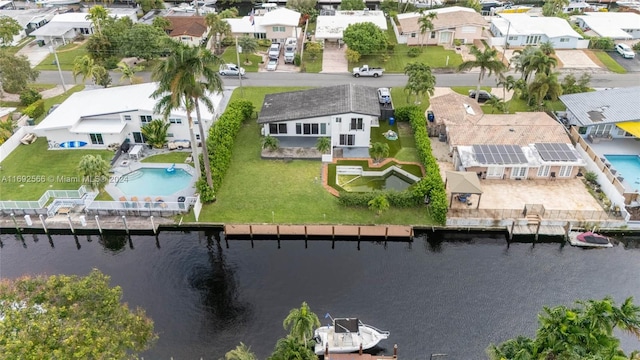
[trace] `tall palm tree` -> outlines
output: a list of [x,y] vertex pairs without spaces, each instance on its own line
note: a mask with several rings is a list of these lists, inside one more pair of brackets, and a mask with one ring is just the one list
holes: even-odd
[[84,83],[89,78],[93,79],[94,83],[106,86],[101,80],[109,76],[108,71],[102,66],[95,64],[94,60],[88,55],[82,56],[77,56],[74,61],[72,72],[75,82],[78,75],[82,75],[82,82]]
[[548,41],[545,42],[541,43],[539,46],[540,51],[542,51],[545,55],[549,56],[556,53],[552,42]]
[[269,360],[317,360],[318,358],[312,349],[304,345],[297,339],[289,335],[287,337],[279,339],[276,344],[274,351],[268,359]]
[[80,160],[77,168],[83,178],[83,183],[93,190],[102,191],[106,186],[109,180],[110,164],[99,155],[94,156],[92,155],[85,155]]
[[424,46],[425,35],[427,31],[433,31],[434,26],[432,20],[436,19],[437,17],[437,13],[433,12],[427,13],[429,14],[424,14],[422,11],[418,20],[419,27],[422,38],[421,46]]
[[231,350],[225,354],[225,360],[257,360],[255,354],[251,351],[250,347],[246,346],[243,342],[239,342],[241,343],[235,349]]
[[205,21],[210,30],[208,35],[209,39],[213,37],[213,47],[214,53],[219,54],[219,47],[220,42],[224,36],[229,36],[231,33],[231,29],[230,24],[217,14],[213,13],[210,13],[205,16]]
[[[257,40],[253,37],[247,36],[242,37],[238,38],[238,45],[242,50],[242,52],[245,56],[245,63],[249,65],[249,55],[254,54],[258,49],[258,44]],[[240,66],[240,64],[237,65]]]
[[409,77],[405,86],[405,90],[409,95],[413,93],[416,97],[415,102],[418,103],[420,96],[433,95],[436,84],[436,79],[432,72],[430,67],[423,63],[417,62],[407,64],[404,69],[405,74]]
[[[200,112],[200,102],[212,113],[213,105],[206,93],[222,92],[222,83],[216,67],[223,62],[208,50],[200,47],[192,47],[183,44],[179,44],[168,59],[157,67],[153,73],[152,78],[159,83],[159,87],[154,93],[153,97],[171,96],[172,100],[168,103],[174,105],[191,104],[196,113],[202,146],[207,183],[212,190],[213,184],[205,133]],[[183,97],[184,101],[179,101],[176,97]],[[195,142],[192,147],[198,147]],[[191,130],[193,124],[189,123]]]
[[135,78],[136,78],[135,74],[143,69],[142,68],[141,66],[134,65],[136,66],[130,66],[129,64],[122,62],[120,62],[116,71],[118,71],[122,73],[122,75],[120,79],[120,82],[122,82],[127,79],[132,85]]
[[375,163],[379,163],[380,162],[389,155],[389,144],[381,142],[376,142],[371,145],[371,146],[369,150],[369,154],[373,159]]
[[514,56],[511,58],[511,62],[515,64],[515,70],[521,72],[523,80],[527,81],[532,72],[535,70],[531,65],[533,57],[539,53],[540,49],[532,46],[527,46],[523,49],[515,50],[513,51]]
[[[476,90],[476,94],[480,93],[481,82],[486,75],[491,76],[492,73],[499,74],[503,73],[506,69],[504,63],[496,58],[497,50],[487,47],[481,52],[474,44],[469,51],[476,59],[466,61],[459,65],[458,71],[467,71],[476,68],[480,68],[477,87]],[[476,96],[476,101],[479,102],[480,96]]]
[[530,65],[532,69],[534,69],[536,74],[543,73],[549,76],[552,71],[557,65],[557,59],[547,55],[545,55],[540,49],[536,55],[532,56]]
[[536,107],[541,107],[545,99],[557,100],[562,93],[562,87],[558,79],[558,74],[554,73],[547,75],[543,73],[537,73],[534,80],[529,86],[529,96],[533,98],[536,102]]
[[321,326],[321,324],[316,314],[311,311],[307,303],[303,302],[300,308],[293,308],[283,322],[283,326],[285,330],[289,330],[292,337],[299,340],[303,341],[306,348],[307,344],[307,340],[312,338],[315,329]]
[[[516,90],[516,79],[511,75],[506,76],[502,73],[498,75],[498,79],[497,86],[502,86],[503,90],[503,98],[502,98],[504,106],[504,112],[507,113],[508,111],[508,103],[506,99],[506,91],[509,91]],[[512,97],[515,97],[515,91]]]
[[91,21],[95,27],[98,34],[101,34],[102,26],[109,16],[108,14],[108,10],[102,6],[97,5],[90,8],[87,16],[86,14],[86,19]]

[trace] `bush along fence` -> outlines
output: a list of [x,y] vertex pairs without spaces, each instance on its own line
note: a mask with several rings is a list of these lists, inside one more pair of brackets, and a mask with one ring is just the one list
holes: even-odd
[[432,155],[430,141],[426,128],[426,118],[424,112],[415,106],[397,108],[395,113],[397,121],[409,121],[413,129],[418,154],[425,169],[425,176],[419,181],[406,190],[401,192],[391,190],[387,191],[378,191],[361,193],[340,191],[339,203],[346,206],[368,206],[369,202],[383,193],[392,207],[416,207],[428,200],[433,220],[440,224],[445,224],[448,206],[445,186],[440,174],[440,170],[436,160]]
[[[247,100],[236,100],[228,104],[224,112],[209,130],[209,135],[207,139],[207,147],[211,168],[214,191],[220,187],[231,162],[232,150],[237,136],[242,126],[243,122],[252,118],[255,110],[253,104]],[[214,192],[209,192],[207,198],[201,200],[204,202],[211,202],[214,198]],[[203,187],[207,188],[205,180]]]

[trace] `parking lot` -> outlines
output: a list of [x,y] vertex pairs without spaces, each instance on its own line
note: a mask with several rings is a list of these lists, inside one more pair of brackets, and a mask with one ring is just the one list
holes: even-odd
[[636,57],[631,59],[623,58],[617,51],[611,51],[607,53],[626,70],[629,72],[640,72],[640,57],[636,52]]

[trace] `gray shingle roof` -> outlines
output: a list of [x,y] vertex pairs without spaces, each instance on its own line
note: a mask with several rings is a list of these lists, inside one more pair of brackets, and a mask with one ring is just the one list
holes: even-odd
[[629,121],[640,120],[640,107],[637,102],[640,102],[640,86],[636,87],[620,88],[593,92],[564,95],[560,96],[560,100],[566,105],[568,111],[572,113],[581,125],[588,125],[614,123]]
[[266,94],[258,119],[258,123],[266,123],[286,121],[342,114],[351,112],[366,115],[380,116],[380,106],[378,101],[376,88],[351,84],[346,84],[299,91],[271,94]]

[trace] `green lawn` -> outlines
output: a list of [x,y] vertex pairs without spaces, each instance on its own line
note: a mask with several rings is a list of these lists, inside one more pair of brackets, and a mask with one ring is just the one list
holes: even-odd
[[441,46],[426,46],[422,48],[422,51],[418,57],[409,57],[408,52],[411,47],[404,44],[396,44],[393,52],[387,62],[383,62],[381,54],[362,56],[358,63],[349,63],[349,68],[360,66],[366,64],[373,67],[383,67],[387,73],[403,73],[405,65],[412,62],[421,62],[433,68],[454,68],[462,63],[462,57],[453,50],[446,50]]
[[593,50],[593,52],[598,59],[607,67],[607,69],[613,72],[623,74],[627,72],[627,71],[606,52],[605,51],[601,51]]
[[[241,223],[287,223],[383,224],[432,224],[424,209],[391,209],[379,216],[367,209],[346,208],[339,205],[337,200],[325,190],[321,183],[321,162],[296,160],[289,162],[266,160],[260,159],[260,134],[259,127],[255,121],[250,121],[241,129],[233,150],[232,163],[222,186],[217,192],[217,202],[203,206],[199,221]],[[304,88],[260,87],[256,88],[245,88],[245,98],[251,100],[259,110],[265,94],[297,90]],[[239,91],[235,91],[231,100],[239,97]],[[192,215],[184,220],[193,221]]]
[[[245,64],[247,56],[244,54],[240,54],[240,66],[245,68],[245,72],[258,72],[258,67],[263,58],[259,55],[253,54],[249,55],[250,65]],[[221,57],[226,63],[230,63],[237,64],[237,56],[234,45],[226,48]]]
[[[318,73],[322,71],[323,57],[323,53],[324,52],[320,51],[315,60],[311,60],[311,59],[307,52],[303,52],[303,59],[302,63],[304,64],[305,68],[305,72],[310,73]],[[347,71],[347,69],[344,70]]]
[[[101,155],[105,160],[110,161],[114,154],[112,151],[102,150],[47,150],[48,146],[46,138],[41,137],[34,143],[30,145],[19,145],[0,165],[0,200],[38,200],[46,190],[52,189],[59,190],[75,190],[81,186],[81,177],[76,169],[81,157],[88,154],[95,155]],[[35,181],[27,183],[18,181],[22,178]]]
[[33,40],[36,38],[29,36],[28,36],[23,39],[16,46],[0,47],[2,50],[7,51],[10,55],[14,55],[21,49]]
[[84,89],[85,85],[76,85],[68,89],[67,92],[52,98],[44,99],[45,113],[35,120],[36,124],[42,121],[46,116],[49,109],[55,104],[60,104],[66,100],[70,96],[74,93],[80,91]]
[[391,130],[398,133],[398,129],[397,124],[389,125],[389,121],[384,121],[380,120],[379,127],[372,127],[371,132],[370,139],[371,143],[381,142],[389,145],[389,153],[388,157],[394,157],[401,148],[401,139],[396,140],[392,141],[385,138],[384,134],[389,130]]
[[54,84],[48,84],[30,83],[32,84],[28,84],[27,87],[36,91],[40,92],[54,88],[58,85]]
[[159,154],[144,158],[141,162],[152,163],[184,163],[186,159],[192,152],[174,151],[169,153]]
[[415,103],[415,95],[409,95],[405,92],[403,87],[395,87],[390,89],[391,94],[393,101],[394,108],[397,108],[411,105],[415,105],[426,111],[429,106],[430,102],[428,97],[424,97],[420,100],[418,104]]
[[[87,55],[86,46],[86,42],[80,45],[74,43],[68,44],[57,48],[56,50],[60,64],[60,68],[65,71],[72,71],[76,57]],[[57,70],[58,68],[55,62],[54,54],[49,54],[40,64],[35,67],[36,70]]]
[[[471,90],[475,91],[477,88],[477,86],[458,86],[450,88],[456,93],[467,96],[469,95],[469,90]],[[491,91],[491,87],[486,86],[482,86],[481,89],[486,91],[489,92]]]
[[[507,102],[508,110],[511,115],[517,112],[528,112],[537,111],[527,105],[527,101],[522,99],[513,99]],[[565,111],[566,109],[565,105],[559,100],[547,102],[553,111]],[[481,105],[483,112],[487,114],[499,113],[493,106],[487,105]]]

